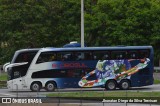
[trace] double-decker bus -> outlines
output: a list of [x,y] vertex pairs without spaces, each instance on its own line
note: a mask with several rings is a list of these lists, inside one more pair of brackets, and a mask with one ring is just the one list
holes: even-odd
[[29,61],[24,58],[17,59],[13,62],[11,62],[10,67],[8,73],[9,79],[7,83],[8,85],[8,89],[13,90],[27,90],[38,91],[42,89],[46,89],[48,91],[53,91],[57,88],[67,88],[90,87],[104,87],[109,90],[113,90],[117,88],[124,89],[128,89],[131,87],[137,87],[149,85],[153,85],[153,50],[152,46],[117,46],[113,47],[88,47],[82,48],[78,47],[74,48],[44,48],[36,50],[37,51],[33,53],[35,56],[32,55]]

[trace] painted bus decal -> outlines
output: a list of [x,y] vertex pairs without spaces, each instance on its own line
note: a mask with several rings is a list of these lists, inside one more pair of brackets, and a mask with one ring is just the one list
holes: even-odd
[[[107,80],[111,79],[115,79],[115,80],[119,81],[123,79],[130,79],[131,75],[137,73],[139,70],[144,68],[149,64],[150,60],[149,58],[144,58],[146,59],[138,59],[122,60],[100,60],[97,62],[96,69],[92,71],[86,75],[82,77],[82,78],[78,83],[79,86],[82,87],[93,87],[100,86],[105,84]],[[134,61],[135,60],[140,60],[140,63],[139,63],[133,67],[131,67],[131,65],[130,61]],[[96,74],[97,79],[95,80],[88,80],[86,79],[94,74]]]
[[73,62],[75,63],[70,62],[72,63],[63,63],[59,64],[55,63],[52,64],[52,68],[87,68],[88,66],[84,63]]

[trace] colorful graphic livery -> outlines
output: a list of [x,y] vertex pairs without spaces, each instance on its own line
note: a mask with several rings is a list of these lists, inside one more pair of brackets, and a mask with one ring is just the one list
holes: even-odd
[[[145,59],[143,59],[139,60],[143,63],[140,63],[133,67],[131,67],[130,61],[134,61],[134,59],[128,60],[100,60],[97,62],[96,69],[92,71],[83,77],[79,82],[79,86],[82,87],[94,87],[98,86],[105,85],[106,81],[110,79],[114,79],[118,81],[119,82],[123,79],[130,79],[130,77],[131,75],[136,73],[137,72],[141,69],[145,68],[148,64],[150,60],[147,58]],[[94,74],[96,74],[97,80],[88,80],[86,79]]]

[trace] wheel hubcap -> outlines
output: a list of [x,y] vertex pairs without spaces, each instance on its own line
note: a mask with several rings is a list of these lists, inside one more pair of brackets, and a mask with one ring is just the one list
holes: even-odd
[[129,85],[128,84],[127,82],[123,82],[122,84],[122,88],[125,89],[127,89]]
[[115,84],[112,82],[108,83],[109,90],[110,88],[111,90],[115,88]]
[[54,86],[51,82],[50,85],[49,83],[47,87],[48,89],[49,90],[53,90],[54,88]]
[[38,84],[34,84],[33,86],[33,90],[38,91],[39,87],[39,85]]

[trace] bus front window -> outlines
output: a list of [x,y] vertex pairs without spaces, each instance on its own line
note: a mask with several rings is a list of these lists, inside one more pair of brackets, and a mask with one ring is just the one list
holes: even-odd
[[11,80],[12,79],[11,74],[12,76],[11,71],[12,73],[11,68],[9,68],[7,72],[8,76],[7,75],[8,78],[6,79]]
[[13,65],[14,63],[18,63],[29,62],[27,64],[21,65],[16,66],[9,68],[8,73],[8,80],[10,80],[18,78],[25,76],[32,61],[34,57],[38,51],[24,51],[17,54],[19,55],[16,56],[14,61],[12,61]]

